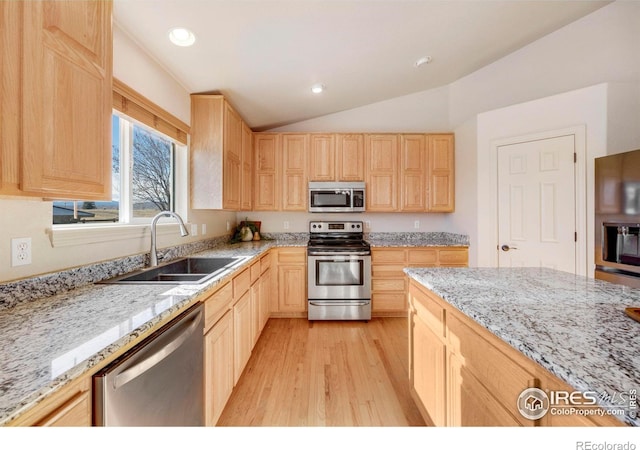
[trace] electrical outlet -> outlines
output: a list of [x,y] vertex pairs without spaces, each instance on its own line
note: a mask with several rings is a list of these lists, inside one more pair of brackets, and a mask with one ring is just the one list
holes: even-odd
[[288,230],[289,228],[289,223],[288,221],[284,221],[283,226],[285,230]]
[[230,221],[227,221],[226,224],[226,230],[229,231],[230,231]]
[[369,221],[365,221],[365,228],[369,230],[371,227],[371,222]]
[[32,251],[31,253],[32,243],[31,238],[15,238],[11,240],[11,247],[12,267],[27,265],[31,264],[32,260]]
[[196,224],[191,224],[191,230],[190,232],[191,236],[198,236],[198,225]]
[[420,227],[420,222],[419,220],[415,220],[414,223],[414,227],[415,229],[419,229]]
[[206,235],[207,228],[206,223],[205,223],[201,225],[201,231],[202,231],[201,233],[203,236]]

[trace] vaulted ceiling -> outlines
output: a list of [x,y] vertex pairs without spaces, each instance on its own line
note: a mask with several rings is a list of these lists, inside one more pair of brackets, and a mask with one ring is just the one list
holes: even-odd
[[[312,118],[446,85],[606,5],[610,1],[522,0],[282,0],[114,0],[114,22],[181,83],[188,92],[214,92],[224,94],[254,130],[259,130]],[[168,31],[175,27],[187,27],[195,33],[196,41],[192,47],[177,47],[168,40]],[[311,87],[318,82],[327,88],[322,94],[312,94]],[[416,60],[429,56],[430,63],[415,67]]]

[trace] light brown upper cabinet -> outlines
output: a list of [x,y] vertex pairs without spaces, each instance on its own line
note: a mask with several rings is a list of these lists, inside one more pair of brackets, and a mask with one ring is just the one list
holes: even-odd
[[254,157],[255,171],[254,194],[253,204],[254,210],[263,211],[276,211],[280,209],[281,202],[280,199],[280,163],[281,135],[276,133],[254,133]]
[[[252,183],[245,166],[251,166],[251,152],[245,148],[251,140],[247,135],[250,131],[240,116],[221,95],[193,94],[191,98],[191,146],[190,150],[191,190],[191,206],[195,209],[214,209],[239,210],[251,203],[250,196],[251,189],[246,187],[245,183]],[[250,197],[243,200],[243,194]]]
[[435,212],[453,212],[455,207],[454,151],[454,134],[439,134],[437,135],[429,135],[428,141],[429,149],[427,180],[428,180],[428,199],[429,197],[428,211]]
[[454,197],[454,134],[412,134],[382,135],[365,135],[365,152],[367,159],[367,211],[372,212],[453,212],[455,206]]
[[255,171],[254,210],[281,211],[307,211],[307,193],[308,175],[307,162],[309,150],[309,133],[255,133],[254,138]]
[[397,134],[366,134],[365,138],[366,190],[366,211],[371,212],[390,212],[397,211],[398,197],[398,151],[399,139]]
[[1,193],[71,199],[78,198],[102,200],[111,198],[111,134],[112,76],[112,1],[39,1],[35,2],[0,2],[1,25],[0,38],[3,57],[7,57],[0,70],[2,75],[1,128]]
[[364,181],[364,136],[360,134],[310,134],[309,181]]
[[427,190],[426,186],[427,180],[428,155],[427,150],[427,137],[423,134],[413,134],[409,135],[401,135],[400,140],[400,209],[403,211],[412,211],[421,212],[425,211],[427,204]]
[[336,159],[337,181],[364,181],[365,158],[364,145],[364,136],[361,134],[338,134],[336,137]]
[[246,123],[242,122],[242,176],[241,199],[240,209],[244,211],[248,211],[252,209],[253,183],[253,133]]
[[305,134],[283,134],[281,142],[282,144],[282,165],[283,169],[282,182],[282,198],[283,196],[282,210],[289,211],[307,211],[307,186],[308,182],[307,173],[307,157],[309,150],[309,136]]
[[307,209],[307,181],[366,181],[367,212],[452,212],[454,208],[454,134],[396,133],[365,134],[317,133],[280,133],[266,132],[254,134],[254,156],[255,172],[254,209],[272,211],[303,211]]
[[336,163],[336,158],[335,135],[331,134],[311,134],[310,139],[309,177],[309,181],[333,181],[337,180],[335,167]]

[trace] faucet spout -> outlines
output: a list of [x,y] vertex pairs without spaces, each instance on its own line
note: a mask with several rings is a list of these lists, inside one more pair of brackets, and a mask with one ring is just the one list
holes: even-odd
[[151,239],[150,262],[150,267],[154,267],[158,265],[157,249],[156,240],[156,233],[157,223],[160,218],[164,216],[169,217],[173,217],[178,222],[180,229],[180,233],[182,237],[188,236],[189,234],[181,217],[177,214],[171,211],[162,211],[155,216],[152,220],[151,225]]

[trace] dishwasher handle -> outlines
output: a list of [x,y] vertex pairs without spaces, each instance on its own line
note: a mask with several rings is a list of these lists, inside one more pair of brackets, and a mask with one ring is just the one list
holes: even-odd
[[181,333],[174,339],[159,350],[115,376],[113,380],[113,388],[117,389],[141,375],[159,363],[170,355],[182,345],[197,329],[203,312],[199,311],[186,322],[181,325],[180,329],[175,331]]

